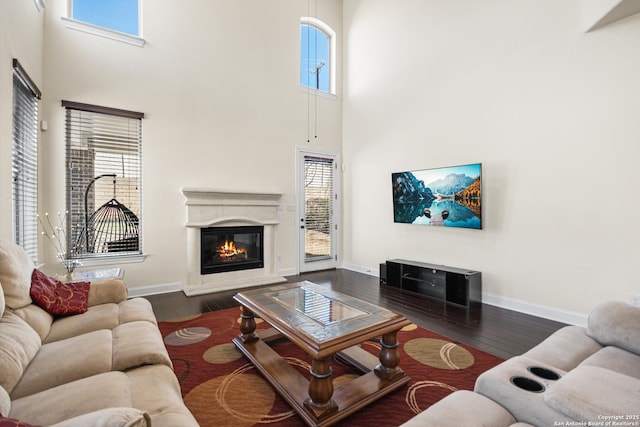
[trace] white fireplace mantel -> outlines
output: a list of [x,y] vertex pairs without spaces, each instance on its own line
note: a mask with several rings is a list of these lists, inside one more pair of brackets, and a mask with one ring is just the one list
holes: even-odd
[[[187,277],[183,291],[188,296],[283,282],[287,280],[275,273],[275,227],[280,223],[278,208],[281,194],[271,192],[265,193],[185,187],[181,191],[186,200],[187,214],[186,224],[187,232]],[[217,273],[204,275],[200,274],[200,236],[202,228],[244,225],[264,225],[264,268]]]

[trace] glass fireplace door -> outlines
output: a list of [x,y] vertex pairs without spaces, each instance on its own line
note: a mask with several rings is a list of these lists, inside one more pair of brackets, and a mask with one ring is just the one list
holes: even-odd
[[211,227],[201,229],[201,274],[207,274],[264,267],[263,236],[263,226],[242,226],[240,227]]

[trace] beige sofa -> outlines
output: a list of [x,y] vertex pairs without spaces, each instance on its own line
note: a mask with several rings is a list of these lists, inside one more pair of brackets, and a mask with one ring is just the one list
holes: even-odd
[[512,425],[556,426],[579,425],[640,425],[640,308],[625,303],[612,301],[599,305],[589,314],[587,327],[567,326],[557,331],[541,343],[522,355],[509,359],[479,376],[473,391],[458,391],[441,400],[406,423],[403,427],[424,425],[443,427],[462,425],[504,427]]
[[33,302],[30,295],[31,275],[35,265],[20,247],[10,242],[0,240],[0,415],[34,425],[64,427],[81,426],[198,426],[197,422],[182,401],[180,389],[149,302],[142,298],[127,299],[127,288],[121,280],[114,280],[90,283],[88,309],[85,313],[55,318]]

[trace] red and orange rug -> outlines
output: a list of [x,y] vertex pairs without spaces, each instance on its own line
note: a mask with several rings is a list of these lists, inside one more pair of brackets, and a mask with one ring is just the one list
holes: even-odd
[[[159,326],[179,380],[185,402],[202,427],[214,426],[245,427],[266,425],[275,427],[304,426],[303,422],[235,346],[230,340],[239,334],[239,307],[160,323]],[[397,426],[457,389],[472,389],[478,375],[501,362],[500,358],[451,340],[414,325],[409,325],[398,334],[401,356],[400,367],[412,378],[408,385],[384,397],[342,421],[338,426],[368,425],[382,426]],[[289,363],[308,377],[310,357],[291,343],[282,340],[271,344]],[[359,376],[359,371],[334,359],[333,366],[334,387]],[[375,342],[367,342],[361,345],[376,356],[381,346]],[[258,319],[257,330],[268,328],[267,324]]]

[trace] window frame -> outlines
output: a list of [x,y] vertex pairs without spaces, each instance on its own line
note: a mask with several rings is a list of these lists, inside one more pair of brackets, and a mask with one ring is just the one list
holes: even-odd
[[[39,143],[38,114],[38,102],[42,96],[41,92],[17,59],[13,58],[13,84],[12,157],[12,226],[14,242],[24,249],[35,263],[38,259],[38,225],[37,221],[38,199],[38,147]],[[16,93],[17,89],[21,93]]]
[[[139,120],[139,128],[137,153],[137,167],[135,171],[138,175],[136,182],[137,190],[138,214],[138,251],[83,253],[75,255],[71,258],[80,261],[83,266],[94,266],[138,262],[142,262],[146,257],[143,252],[143,227],[142,202],[143,195],[142,182],[142,142],[143,138],[142,129],[142,121],[144,113],[63,100],[62,105],[65,109],[65,126],[67,130],[65,136],[65,143],[66,181],[65,188],[67,209],[68,211],[66,229],[69,241],[67,245],[72,245],[74,238],[72,219],[72,197],[70,191],[74,182],[70,176],[70,163],[71,139],[68,133],[73,125],[69,123],[70,114],[92,113],[110,116],[117,119],[130,119]],[[106,152],[102,150],[98,152]]]
[[[316,94],[335,96],[336,94],[336,47],[337,43],[336,38],[336,32],[326,23],[314,17],[301,17],[300,20],[299,50],[302,51],[302,30],[303,26],[313,27],[326,35],[329,40],[329,91],[326,91],[302,84],[302,82],[298,81],[301,90]],[[303,59],[301,54],[298,66],[301,68],[302,61]]]
[[142,15],[142,0],[137,0],[138,4],[138,35],[134,35],[98,25],[88,22],[76,19],[73,16],[73,0],[69,0],[67,6],[66,16],[62,16],[61,19],[67,28],[107,38],[136,46],[143,47],[146,42],[142,35],[143,34]]

